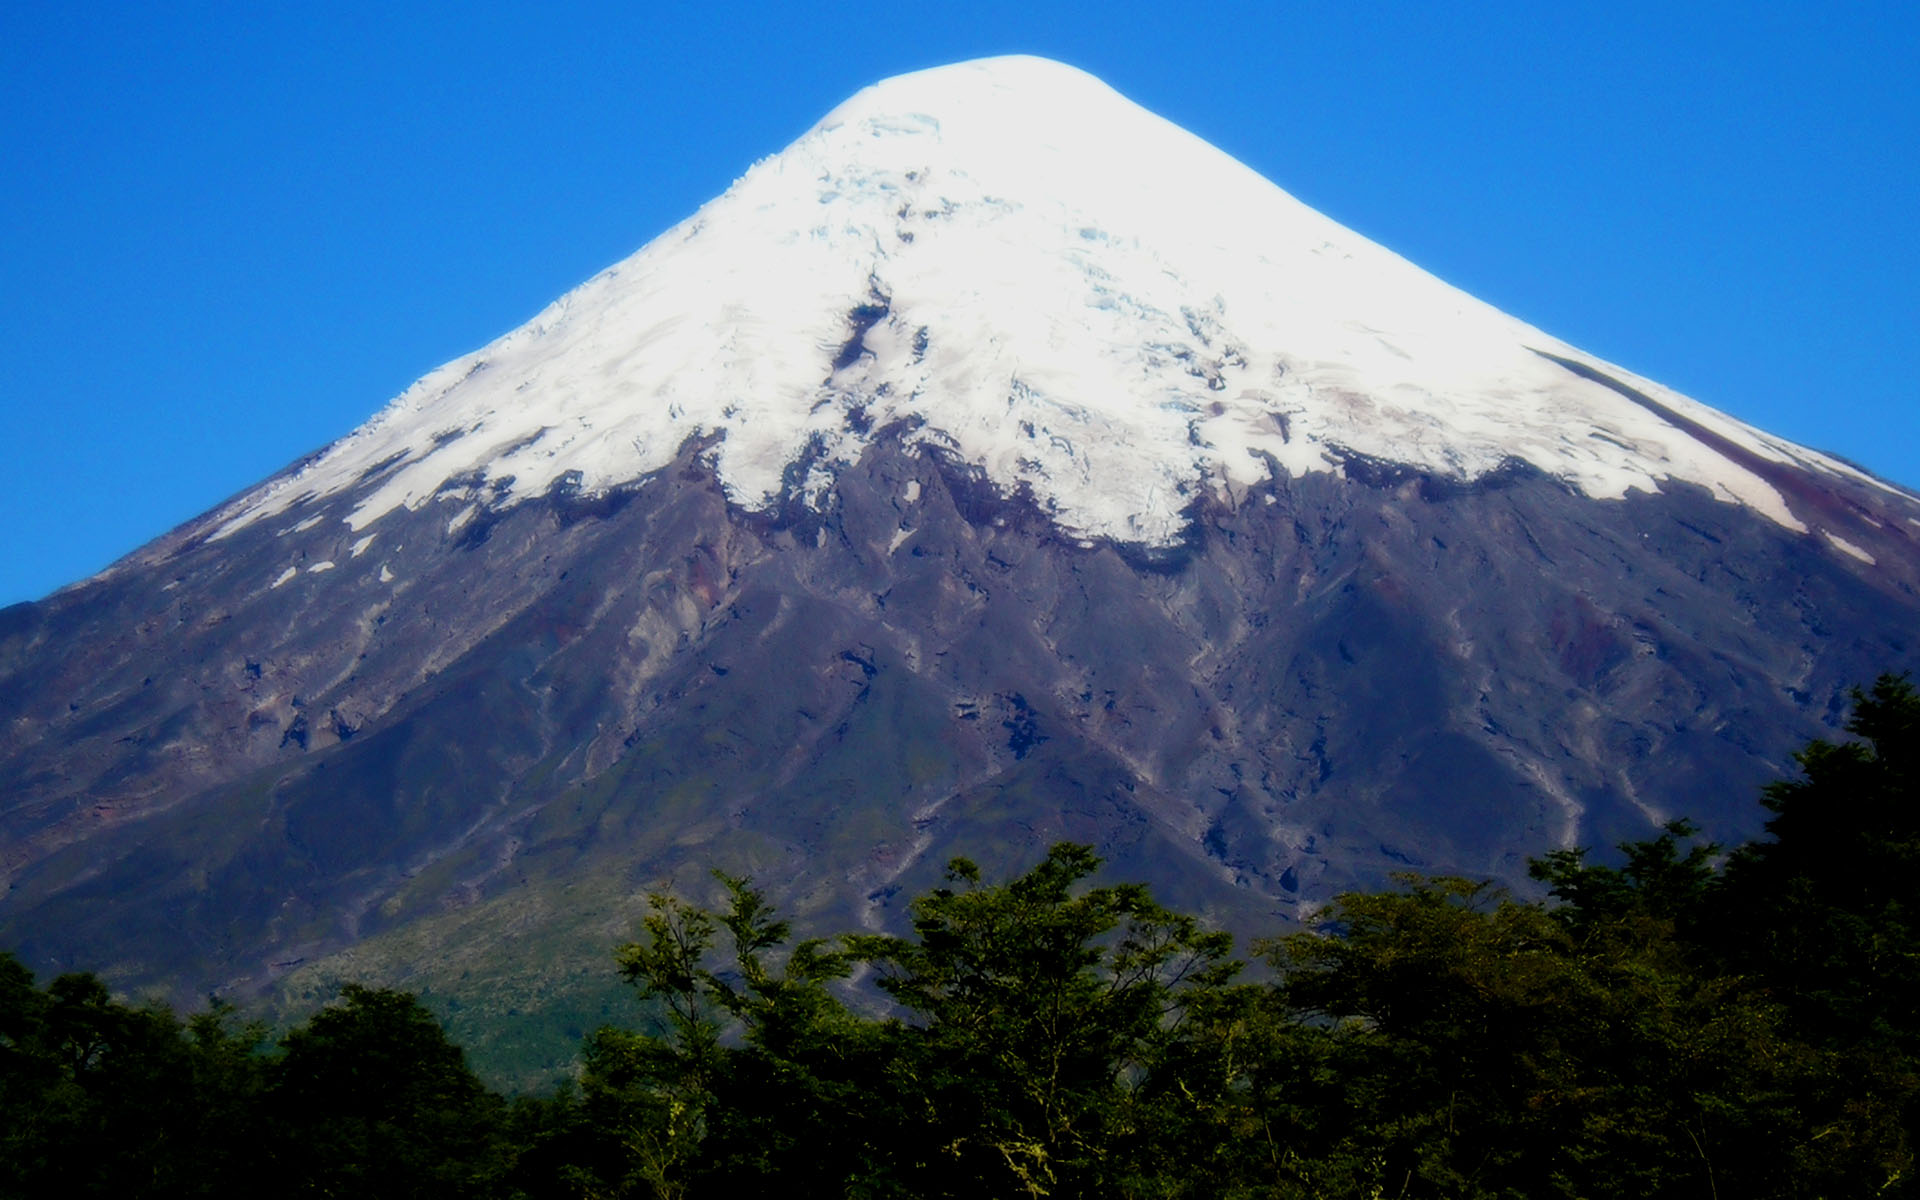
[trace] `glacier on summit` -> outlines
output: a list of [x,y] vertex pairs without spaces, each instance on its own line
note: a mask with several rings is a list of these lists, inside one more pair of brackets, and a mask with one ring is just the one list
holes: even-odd
[[[1154,546],[1177,541],[1201,493],[1232,495],[1275,474],[1334,471],[1359,458],[1470,480],[1520,459],[1593,498],[1613,498],[1683,480],[1795,530],[1806,529],[1754,460],[1870,477],[1610,366],[1591,367],[1580,351],[1490,307],[1310,209],[1235,160],[1072,67],[1024,56],[986,59],[899,76],[863,90],[687,220],[492,344],[429,373],[362,428],[222,512],[221,535],[311,498],[355,491],[348,523],[358,532],[396,508],[453,499],[451,522],[559,487],[599,493],[661,470],[690,438],[711,439],[710,461],[733,503],[762,509],[796,486],[812,501],[881,429],[947,449],[1009,492],[1023,491],[1072,535]],[[1646,405],[1590,376],[1600,372],[1655,402]]]

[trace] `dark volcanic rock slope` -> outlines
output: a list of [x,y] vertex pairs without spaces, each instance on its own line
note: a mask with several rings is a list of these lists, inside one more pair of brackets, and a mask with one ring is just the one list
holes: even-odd
[[[590,876],[629,893],[715,865],[752,872],[821,929],[883,923],[956,852],[1010,868],[1059,837],[1091,841],[1123,872],[1243,930],[1273,925],[1341,887],[1376,883],[1397,867],[1521,878],[1525,857],[1557,845],[1637,836],[1682,813],[1729,837],[1754,831],[1754,789],[1839,717],[1845,685],[1912,661],[1913,594],[1907,579],[1694,491],[1593,502],[1522,466],[1469,487],[1384,468],[1276,481],[1197,512],[1188,543],[1157,555],[1062,536],[1047,519],[945,456],[882,436],[817,509],[793,502],[768,515],[730,507],[692,445],[672,470],[590,505],[562,493],[447,532],[451,502],[394,517],[371,546],[302,509],[214,542],[193,526],[97,581],[4,614],[5,881],[0,937],[39,964],[109,966],[122,980],[237,989],[421,918]],[[1915,561],[1898,523],[1859,512],[1849,533],[1891,563]]]

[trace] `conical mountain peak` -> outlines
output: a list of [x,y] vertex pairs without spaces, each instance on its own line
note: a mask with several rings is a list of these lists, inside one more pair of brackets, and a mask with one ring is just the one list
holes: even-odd
[[1117,106],[1138,108],[1093,74],[1055,60],[1033,55],[1013,54],[959,62],[894,76],[864,88],[824,117],[819,125],[828,127],[868,117],[920,113],[948,121],[997,122],[1014,137],[1070,113],[1109,114]]
[[[116,987],[320,996],[346,976],[572,1020],[592,1007],[626,900],[723,870],[755,875],[803,933],[905,927],[898,898],[938,884],[942,861],[1033,862],[1057,839],[1094,843],[1115,873],[1246,934],[1404,869],[1521,882],[1528,860],[1557,846],[1619,844],[1685,814],[1727,844],[1758,833],[1754,792],[1845,710],[1848,685],[1912,665],[1920,599],[1920,501],[1605,364],[1491,308],[1314,212],[1227,156],[1068,67],[1015,57],[900,76],[859,93],[691,217],[497,341],[436,371],[315,458],[72,588],[0,615],[0,942],[55,970],[115,963]],[[530,966],[502,946],[551,947]]]
[[730,499],[748,508],[823,496],[832,479],[885,430],[965,458],[1007,492],[1025,491],[1071,535],[1152,545],[1178,540],[1200,495],[1233,497],[1266,479],[1383,461],[1466,481],[1521,461],[1593,497],[1613,498],[1682,479],[1797,530],[1806,527],[1768,476],[1767,463],[1847,469],[1604,364],[1475,300],[1313,211],[1217,149],[1128,101],[1089,74],[1041,58],[1002,57],[916,72],[864,89],[689,219],[497,342],[431,373],[360,430],[222,514],[228,530],[315,496],[347,494],[356,530],[398,508],[451,501],[450,522],[564,486],[593,492],[618,487],[663,468],[690,439],[701,439]]

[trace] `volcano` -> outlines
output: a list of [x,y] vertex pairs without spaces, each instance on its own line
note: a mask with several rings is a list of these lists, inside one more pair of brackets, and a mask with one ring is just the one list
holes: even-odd
[[1115,873],[1235,930],[1271,933],[1341,891],[1407,868],[1524,882],[1527,858],[1566,844],[1604,845],[1687,815],[1724,840],[1757,832],[1756,789],[1843,718],[1848,686],[1913,664],[1920,500],[1848,463],[1768,435],[1502,314],[1316,213],[1232,159],[1066,65],[1016,56],[917,72],[865,89],[684,222],[499,340],[426,376],[352,434],[77,585],[0,613],[0,941],[40,969],[83,968],[178,996],[292,994],[350,976],[534,1012],[573,1005],[651,887],[694,889],[710,867],[751,875],[808,929],[889,928],[952,854],[1012,870],[1059,838],[1094,843]]

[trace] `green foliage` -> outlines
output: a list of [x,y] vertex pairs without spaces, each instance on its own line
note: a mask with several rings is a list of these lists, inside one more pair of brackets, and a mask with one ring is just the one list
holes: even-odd
[[1768,1195],[1766,1181],[1784,1176],[1791,1116],[1779,1106],[1796,1061],[1780,1035],[1776,1011],[1733,981],[1686,970],[1683,955],[1610,887],[1594,889],[1600,909],[1574,915],[1516,902],[1483,885],[1456,879],[1411,879],[1404,892],[1343,896],[1316,931],[1285,937],[1267,948],[1289,1005],[1324,1022],[1338,1074],[1350,1083],[1338,1127],[1358,1131],[1330,1149],[1378,1162],[1390,1187],[1447,1196]]
[[1668,821],[1659,838],[1624,844],[1618,847],[1625,861],[1620,867],[1589,865],[1585,848],[1555,850],[1529,864],[1531,877],[1548,883],[1550,894],[1563,903],[1555,916],[1579,937],[1604,929],[1616,932],[1627,923],[1652,923],[1661,927],[1648,933],[1677,932],[1683,924],[1690,933],[1704,914],[1705,902],[1716,882],[1714,864],[1722,848],[1714,843],[1696,843],[1681,850],[1682,842],[1693,839],[1699,829],[1689,820]]
[[1727,935],[1722,950],[1732,963],[1765,979],[1793,1009],[1803,1035],[1835,1044],[1895,1042],[1906,1057],[1920,1048],[1920,850],[1920,695],[1904,677],[1882,677],[1869,692],[1855,692],[1856,708],[1847,728],[1861,740],[1836,745],[1817,740],[1798,755],[1803,776],[1767,787],[1762,802],[1773,815],[1765,826],[1771,838],[1739,848],[1729,862],[1717,917]]
[[879,970],[879,987],[902,1006],[908,1018],[894,1026],[896,1090],[912,1117],[899,1134],[915,1148],[894,1170],[914,1195],[1094,1195],[1116,1191],[1119,1180],[1144,1168],[1127,1157],[1128,1145],[1141,1140],[1143,1086],[1154,1080],[1193,996],[1224,988],[1237,970],[1226,935],[1202,931],[1192,918],[1161,908],[1137,884],[1078,889],[1099,864],[1089,848],[1062,843],[1029,873],[1003,886],[981,887],[977,868],[962,858],[949,866],[949,883],[913,903],[913,938],[868,936],[847,939],[852,954]]
[[267,1178],[274,1194],[431,1197],[488,1195],[505,1162],[498,1101],[466,1071],[459,1052],[411,996],[348,986],[340,1003],[290,1032],[270,1054],[262,1027],[237,1025],[232,1007],[218,1004],[183,1021],[161,1006],[134,1007],[114,1000],[94,975],[63,975],[37,990],[31,975],[11,956],[0,957],[0,1196],[222,1197],[258,1194]]
[[[1084,886],[1098,862],[1087,848],[1062,844],[1029,873],[1004,885],[984,886],[972,864],[956,859],[945,886],[914,902],[912,938],[862,935],[783,948],[789,931],[748,883],[723,876],[727,906],[715,914],[660,896],[639,940],[617,952],[622,970],[660,1015],[649,1033],[604,1029],[588,1044],[575,1141],[594,1144],[592,1190],[609,1195],[676,1196],[780,1188],[808,1193],[919,1196],[1114,1194],[1149,1172],[1167,1096],[1183,1093],[1166,1077],[1176,1051],[1195,1061],[1196,998],[1224,993],[1235,971],[1228,938],[1158,906],[1136,885]],[[836,991],[832,985],[857,973],[882,994]],[[852,995],[874,1008],[890,997],[893,1016],[862,1015],[849,1004]]]
[[180,1197],[227,1195],[226,1185],[254,1163],[258,1075],[251,1065],[263,1031],[234,1025],[232,1009],[217,1006],[184,1024],[164,1007],[116,1003],[96,976],[64,974],[37,990],[31,974],[11,955],[0,956],[0,1196],[91,1195]]
[[285,1194],[381,1197],[463,1197],[481,1194],[500,1169],[501,1102],[468,1071],[461,1050],[449,1042],[433,1017],[408,993],[346,985],[337,1005],[326,1008],[281,1040],[281,1055],[268,1064],[265,1101],[272,1132],[272,1168]]

